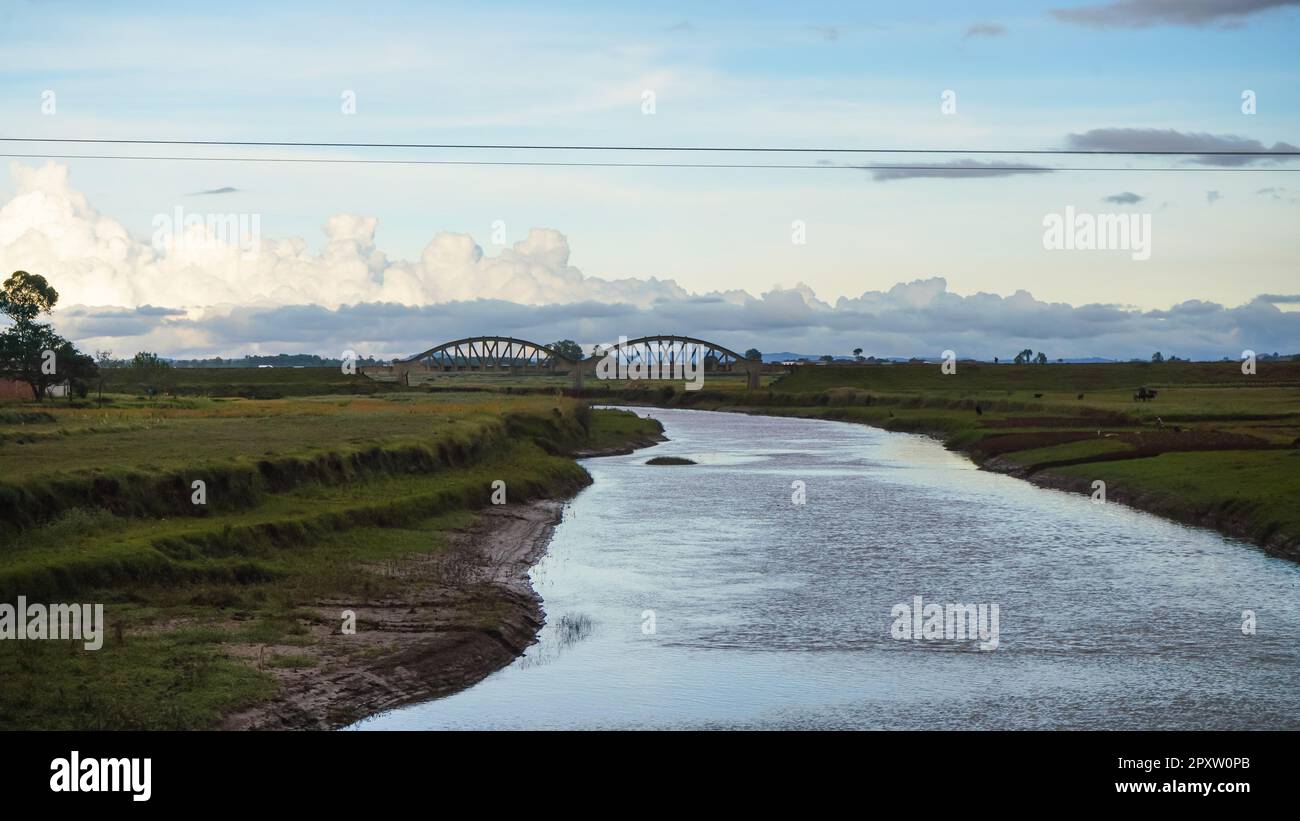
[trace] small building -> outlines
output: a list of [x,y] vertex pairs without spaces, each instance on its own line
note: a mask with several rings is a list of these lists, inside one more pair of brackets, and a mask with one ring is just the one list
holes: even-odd
[[[17,380],[0,378],[0,400],[9,399],[30,401],[34,399],[32,389],[27,383]],[[48,386],[45,390],[45,396],[51,398],[66,398],[69,394],[71,384],[65,379],[63,382]]]
[[0,378],[0,400],[5,399],[9,399],[32,400],[33,396],[31,388],[25,383],[15,380]]

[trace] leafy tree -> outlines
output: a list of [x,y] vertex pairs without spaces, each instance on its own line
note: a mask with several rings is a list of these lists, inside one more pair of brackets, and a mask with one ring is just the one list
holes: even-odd
[[75,364],[69,357],[80,354],[71,344],[56,333],[49,324],[36,322],[39,315],[49,313],[58,300],[58,293],[43,276],[18,270],[0,285],[0,311],[13,321],[13,325],[0,333],[0,374],[30,386],[36,401],[42,401],[49,386],[71,376],[64,371]]
[[568,359],[575,361],[583,360],[583,352],[581,346],[571,340],[565,339],[554,342],[549,346],[558,353]]
[[1034,353],[1031,349],[1026,348],[1017,354],[1014,359],[1014,364],[1028,364],[1032,361]]
[[762,353],[756,348],[750,348],[745,353],[745,358],[751,360],[762,360]]
[[94,360],[97,367],[97,375],[98,401],[102,404],[102,395],[104,374],[103,371],[108,368],[114,367],[114,362],[111,350],[105,349],[96,351],[94,355]]
[[68,342],[53,331],[50,325],[42,323],[22,322],[0,333],[0,373],[13,380],[25,383],[31,388],[36,401],[42,401],[49,387],[61,381],[63,377],[59,371],[58,350]]
[[59,295],[43,276],[19,270],[5,280],[0,291],[0,311],[9,316],[15,323],[32,322],[42,313],[49,313],[57,302]]
[[833,362],[833,356],[828,354],[829,355],[823,355],[819,357],[820,361],[827,362]]
[[151,352],[138,352],[133,358],[129,366],[131,373],[132,381],[139,383],[150,396],[163,387],[171,371],[171,365],[156,354]]
[[59,378],[68,380],[68,399],[70,403],[74,394],[83,399],[88,393],[90,384],[99,381],[99,369],[94,357],[80,352],[70,341],[65,340],[56,348],[57,372]]
[[1161,352],[1157,351],[1151,356],[1151,361],[1155,363],[1159,363],[1164,361],[1164,358]]
[[1037,364],[1045,364],[1048,362],[1048,358],[1045,353],[1040,351],[1037,354],[1034,361]]
[[855,359],[859,360],[863,359],[861,355],[863,351],[863,348],[857,347],[852,350]]

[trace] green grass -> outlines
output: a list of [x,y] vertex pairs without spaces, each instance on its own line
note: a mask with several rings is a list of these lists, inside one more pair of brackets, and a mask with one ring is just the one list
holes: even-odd
[[[236,397],[267,399],[338,393],[373,394],[384,393],[395,388],[359,374],[345,375],[339,367],[311,367],[305,368],[172,368],[156,387],[160,392],[184,396]],[[116,368],[103,370],[105,392],[144,395],[147,387],[134,379],[130,369]],[[97,394],[98,385],[92,387],[91,398]]]
[[1300,507],[1297,503],[1297,479],[1300,475],[1300,450],[1247,452],[1219,451],[1189,453],[1165,453],[1153,458],[1063,467],[1054,471],[1089,482],[1099,479],[1106,482],[1108,494],[1154,494],[1160,497],[1156,502],[1164,512],[1210,523],[1218,519],[1236,519],[1248,524],[1250,538],[1260,541],[1300,533]]
[[1016,463],[1029,466],[1049,462],[1088,458],[1107,453],[1119,453],[1130,451],[1131,447],[1125,442],[1114,439],[1092,438],[1063,444],[1017,451],[1009,454],[1009,458]]
[[[316,397],[288,400],[171,399],[148,403],[124,398],[111,409],[51,407],[40,426],[61,431],[57,436],[27,441],[0,438],[1,495],[6,535],[0,542],[0,602],[25,594],[32,601],[103,602],[110,631],[102,649],[91,653],[70,642],[0,642],[0,729],[173,728],[212,727],[226,714],[275,695],[275,669],[311,667],[321,601],[368,600],[401,590],[413,556],[438,556],[452,530],[467,527],[490,498],[493,480],[506,481],[508,502],[569,494],[591,480],[566,454],[605,442],[649,437],[659,425],[623,412],[590,410],[569,398],[486,394],[419,394],[404,392],[381,397]],[[188,479],[207,479],[208,505],[191,504]],[[8,409],[0,425],[30,425],[24,408]],[[487,627],[501,614],[488,601],[479,617]]]
[[1093,391],[1126,391],[1131,402],[1131,392],[1144,385],[1155,388],[1227,385],[1238,388],[1287,386],[1300,389],[1300,362],[1259,362],[1256,375],[1242,375],[1239,362],[1107,363],[1085,364],[1012,365],[958,362],[954,374],[943,374],[938,364],[904,364],[857,366],[802,366],[773,384],[773,389],[782,392],[815,392],[837,387],[850,387],[883,392],[916,391],[928,393],[969,393],[982,392],[1043,393],[1048,400],[1073,400],[1077,394]]
[[630,411],[606,410],[594,413],[589,427],[586,448],[590,450],[600,450],[636,442],[646,441],[661,430],[661,426],[653,420],[647,420]]
[[0,730],[36,729],[65,730],[131,729],[172,730],[212,726],[222,715],[270,697],[275,691],[274,679],[212,650],[210,645],[192,641],[190,634],[180,631],[159,636],[136,637],[118,644],[110,637],[100,651],[86,652],[78,641],[5,641],[0,655]]

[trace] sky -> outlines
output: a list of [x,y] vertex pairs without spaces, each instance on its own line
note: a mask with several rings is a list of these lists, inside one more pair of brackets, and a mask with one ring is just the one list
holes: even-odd
[[[1300,352],[1300,158],[1267,154],[1300,150],[1300,3],[1263,0],[851,3],[663,3],[622,10],[595,4],[237,3],[207,5],[0,1],[5,58],[0,73],[0,207],[0,274],[20,269],[45,274],[62,295],[53,323],[84,349],[153,350],[175,357],[308,351],[403,356],[464,335],[495,334],[592,344],[657,332],[697,335],[737,349],[890,356],[1010,356],[1026,346],[1059,357],[1176,355],[1236,359],[1243,350]],[[696,152],[146,145],[50,142],[55,139],[792,148],[803,152]],[[1045,248],[1045,219],[1066,214],[1135,216],[1149,231],[1147,250]],[[1105,156],[965,153],[1032,149],[1258,151],[1260,155]],[[183,219],[218,222],[227,214],[244,224],[229,248]],[[540,162],[785,165],[793,168],[519,165]],[[951,154],[875,154],[826,149],[929,149]]]

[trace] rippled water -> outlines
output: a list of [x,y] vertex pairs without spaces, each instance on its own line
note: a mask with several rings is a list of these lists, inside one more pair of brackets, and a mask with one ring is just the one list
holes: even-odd
[[[363,729],[486,728],[1300,728],[1300,567],[1242,543],[1126,509],[983,472],[929,439],[842,423],[658,409],[639,412],[662,420],[671,441],[634,455],[587,460],[595,483],[572,502],[533,578],[548,614],[541,640],[515,663],[461,694],[383,714],[356,725]],[[919,595],[928,603],[998,603],[999,647],[980,652],[976,642],[892,639],[892,608]],[[645,466],[648,457],[682,455],[700,463],[685,467]],[[1242,610],[1256,612],[1257,634],[1242,635]],[[806,483],[806,505],[791,503],[795,480]],[[646,633],[646,610],[654,610],[654,633]]]

